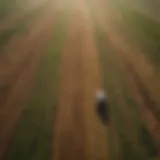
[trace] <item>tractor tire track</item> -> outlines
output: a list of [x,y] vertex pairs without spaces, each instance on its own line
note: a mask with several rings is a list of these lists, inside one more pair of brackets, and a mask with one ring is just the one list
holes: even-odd
[[83,143],[84,139],[79,139],[79,136],[77,134],[76,128],[81,126],[78,126],[77,121],[79,121],[79,116],[75,115],[76,114],[79,105],[81,108],[81,101],[78,101],[81,99],[81,95],[77,94],[78,92],[81,93],[81,89],[79,85],[81,76],[79,67],[81,67],[79,63],[80,59],[80,51],[77,49],[81,49],[78,46],[81,40],[79,38],[80,34],[79,29],[79,22],[76,17],[75,19],[74,16],[71,20],[68,31],[66,42],[62,56],[60,72],[60,83],[59,102],[57,119],[55,140],[54,151],[54,159],[57,160],[63,160],[68,159],[73,160],[77,159],[78,160],[84,159],[85,160],[84,153],[84,145],[81,146]]
[[88,8],[87,7],[86,1],[81,1],[81,15],[83,20],[82,25],[83,23],[83,38],[84,38],[82,46],[83,46],[82,50],[83,56],[84,75],[85,81],[85,94],[84,105],[86,122],[87,136],[88,157],[87,158],[92,160],[101,159],[107,160],[109,159],[108,148],[108,142],[107,138],[108,130],[106,126],[103,126],[100,121],[95,110],[95,95],[97,91],[97,89],[102,88],[103,90],[102,74],[100,71],[100,67],[98,55],[98,50],[96,47],[96,42],[94,32],[94,28],[91,13],[90,13]]

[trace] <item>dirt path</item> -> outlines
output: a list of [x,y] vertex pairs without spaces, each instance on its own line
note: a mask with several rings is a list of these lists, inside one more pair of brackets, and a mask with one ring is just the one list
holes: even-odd
[[78,60],[77,58],[79,51],[75,49],[77,49],[78,32],[79,28],[78,26],[79,22],[77,20],[75,24],[75,18],[70,24],[65,47],[62,56],[60,72],[60,93],[58,111],[57,125],[55,129],[56,130],[55,141],[55,149],[54,154],[55,154],[54,158],[55,160],[66,159],[75,159],[74,155],[75,153],[74,139],[73,128],[74,119],[73,115],[74,107],[75,104],[74,101],[76,94],[76,88],[77,70],[76,65]]
[[58,109],[57,124],[55,130],[56,131],[54,147],[54,156],[55,160],[76,160],[95,160],[101,159],[108,160],[107,145],[107,130],[100,122],[96,114],[95,109],[95,93],[97,89],[101,88],[101,77],[98,60],[94,34],[93,31],[93,26],[90,14],[86,5],[85,1],[77,1],[73,6],[74,10],[68,31],[68,35],[66,40],[66,44],[63,52],[61,65],[60,72],[60,83],[59,104]]
[[98,50],[96,47],[96,42],[94,34],[94,30],[93,26],[94,22],[92,22],[91,15],[85,1],[82,1],[80,7],[81,5],[81,13],[83,28],[83,38],[82,44],[83,48],[82,49],[84,70],[85,88],[85,93],[84,105],[86,122],[87,136],[87,141],[88,159],[108,159],[109,157],[108,153],[107,138],[107,129],[102,125],[97,116],[95,110],[95,94],[98,88],[103,88],[102,83],[102,79],[100,69],[98,54]]
[[[34,80],[34,76],[36,72],[37,68],[44,53],[48,42],[52,35],[53,25],[55,21],[56,16],[52,10],[48,11],[47,11],[45,15],[41,17],[41,21],[39,18],[39,23],[36,24],[36,27],[31,30],[29,35],[25,40],[26,43],[21,47],[27,47],[22,49],[24,50],[20,50],[21,52],[26,49],[26,54],[28,54],[32,53],[27,64],[25,64],[18,77],[9,91],[6,98],[6,101],[2,107],[1,105],[0,112],[0,131],[1,129],[0,138],[0,159],[2,159],[4,155],[4,153],[9,143],[14,130],[16,124],[20,116],[23,111],[29,92],[33,84]],[[25,60],[26,57],[23,55]]]

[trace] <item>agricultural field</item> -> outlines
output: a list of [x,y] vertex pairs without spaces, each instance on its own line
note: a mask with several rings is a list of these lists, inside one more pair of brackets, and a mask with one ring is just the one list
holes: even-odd
[[[159,23],[147,15],[125,6],[116,4],[109,0],[10,0],[0,1],[0,160],[101,160],[158,160],[160,151],[159,108],[160,103],[159,98],[160,85],[159,66],[160,36]],[[105,91],[108,97],[109,105],[109,125],[105,126],[100,120],[96,111],[96,102],[95,93],[101,88]]]
[[159,9],[160,5],[160,1],[156,0],[155,1],[145,0],[136,0],[132,1],[126,0],[111,0],[110,2],[115,5],[118,6],[124,6],[122,7],[126,6],[126,7],[134,9],[137,12],[139,12],[146,15],[146,16],[151,18],[158,22],[160,22],[160,16],[159,18],[160,11]]
[[[150,3],[146,0],[144,0],[142,1],[146,3],[139,3],[142,4],[143,4],[151,13],[145,14],[145,12],[143,12],[143,8],[138,2],[134,2],[134,5],[132,6],[123,2],[121,5],[117,3],[115,6],[118,11],[119,9],[119,14],[121,14],[124,27],[125,27],[125,32],[128,37],[127,36],[128,40],[130,38],[130,42],[132,39],[132,43],[136,43],[138,44],[135,44],[139,46],[143,53],[154,66],[155,64],[156,69],[159,69],[159,54],[158,54],[160,50],[160,21],[152,16],[153,14],[159,15],[158,11],[160,10],[156,9],[160,7],[160,4],[157,0],[157,4],[155,1],[152,5],[151,1]],[[139,5],[139,9],[137,9],[133,6],[138,6]]]

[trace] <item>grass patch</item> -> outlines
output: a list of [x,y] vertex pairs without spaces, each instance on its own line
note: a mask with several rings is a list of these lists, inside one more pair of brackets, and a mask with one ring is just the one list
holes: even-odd
[[9,15],[13,12],[18,9],[17,7],[19,6],[16,4],[16,0],[1,0],[0,3],[0,20],[4,19],[5,17]]
[[131,36],[131,38],[132,38],[139,43],[142,49],[146,55],[155,65],[159,70],[160,68],[160,53],[159,55],[160,49],[160,23],[157,22],[143,14],[137,11],[130,9],[122,7],[121,10],[122,15],[123,17],[124,23],[127,27],[127,34]]
[[[11,16],[13,14],[17,13],[22,14],[24,12],[24,8],[21,7],[21,4],[23,4],[27,9],[28,3],[31,3],[27,0],[1,0],[0,3],[0,20],[3,20],[7,17]],[[51,0],[47,0],[45,3],[47,3]],[[43,2],[42,6],[46,5]]]
[[36,78],[36,83],[31,95],[31,98],[22,116],[18,125],[8,152],[6,156],[8,160],[14,160],[12,159],[21,160],[32,160],[30,159],[39,160],[49,160],[52,154],[53,130],[53,124],[56,106],[57,98],[58,74],[58,69],[59,65],[60,55],[62,51],[66,33],[66,28],[68,17],[68,11],[67,14],[62,16],[58,22],[54,31],[54,36],[50,44],[47,52],[37,73]]

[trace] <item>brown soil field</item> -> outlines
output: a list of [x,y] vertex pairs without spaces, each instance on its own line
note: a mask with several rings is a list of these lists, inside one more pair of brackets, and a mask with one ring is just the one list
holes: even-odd
[[54,159],[57,160],[83,160],[91,160],[102,159],[107,160],[109,156],[107,152],[108,148],[107,143],[107,128],[102,125],[96,113],[95,106],[95,94],[98,89],[102,87],[102,82],[98,59],[98,54],[96,46],[95,41],[93,26],[90,13],[86,5],[86,1],[77,1],[74,6],[75,10],[70,21],[66,43],[62,56],[62,60],[60,70],[60,83],[59,100],[57,120],[55,131],[56,131],[54,147]]

